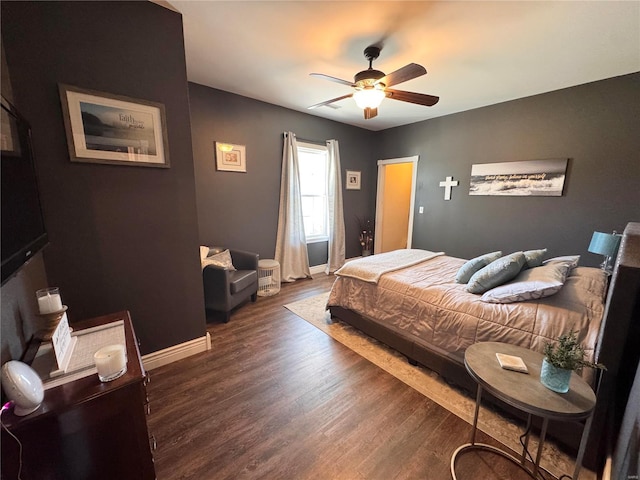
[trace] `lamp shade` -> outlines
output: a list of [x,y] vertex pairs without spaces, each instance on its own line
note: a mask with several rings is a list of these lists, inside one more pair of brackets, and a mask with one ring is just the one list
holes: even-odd
[[611,234],[599,232],[594,232],[590,243],[588,249],[589,252],[606,256],[614,257],[617,253],[621,239],[621,236],[616,234]]
[[355,92],[354,91],[353,97],[358,107],[363,108],[377,108],[385,97],[385,92],[378,86],[373,87],[366,87]]

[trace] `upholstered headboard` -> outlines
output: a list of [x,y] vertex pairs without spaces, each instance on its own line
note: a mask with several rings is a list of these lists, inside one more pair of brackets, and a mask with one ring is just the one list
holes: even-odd
[[637,342],[640,337],[640,223],[631,222],[625,228],[610,285],[606,303],[604,317],[596,350],[596,360],[607,367],[607,371],[603,373],[597,392],[598,400],[592,429],[603,433],[597,439],[593,434],[590,442],[612,441],[618,430],[640,359],[640,350],[637,346]]
[[609,374],[614,374],[620,370],[623,360],[627,361],[623,347],[627,344],[632,328],[638,328],[639,319],[633,315],[638,309],[638,304],[640,296],[640,223],[629,223],[624,232],[609,289],[605,310],[604,320],[601,325],[600,338],[596,350],[597,361],[606,364]]

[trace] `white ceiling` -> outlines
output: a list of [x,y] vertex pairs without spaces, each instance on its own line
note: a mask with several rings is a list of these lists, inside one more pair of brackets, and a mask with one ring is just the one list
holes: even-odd
[[[640,71],[640,1],[521,1],[499,2],[475,1],[240,1],[192,1],[170,0],[170,4],[183,15],[187,69],[189,81],[371,130],[379,130],[634,72]],[[351,81],[355,73],[369,67],[362,50],[380,41],[384,46],[380,57],[372,66],[388,74],[411,62],[423,65],[429,74],[398,85],[393,88],[440,96],[440,102],[431,108],[388,99],[383,100],[377,118],[366,120],[351,98],[333,104],[339,109],[327,107],[307,110],[310,105],[350,93],[351,87],[308,76],[313,71]]]

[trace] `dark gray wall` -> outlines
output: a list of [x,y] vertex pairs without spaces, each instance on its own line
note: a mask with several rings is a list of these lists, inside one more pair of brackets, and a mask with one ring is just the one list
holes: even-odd
[[[0,363],[4,364],[8,360],[20,358],[29,340],[42,326],[43,321],[37,316],[37,310],[34,299],[36,290],[46,287],[47,281],[42,252],[35,255],[15,274],[7,280],[0,290],[1,296],[0,305],[1,323],[0,336],[1,348]],[[1,80],[0,85],[3,97],[13,103],[14,99],[7,61],[3,42],[1,46]]]
[[[322,143],[329,138],[339,140],[343,183],[346,170],[362,170],[362,190],[343,190],[347,258],[359,255],[357,216],[365,216],[374,210],[375,202],[376,175],[374,147],[375,133],[196,84],[190,83],[189,88],[200,241],[206,245],[218,245],[255,251],[263,258],[273,258],[275,250],[284,131],[293,131],[298,139]],[[246,145],[247,173],[216,171],[214,141]],[[326,247],[314,244],[309,247],[311,265],[326,262]]]
[[[552,254],[581,253],[585,264],[598,265],[600,258],[585,251],[593,230],[622,230],[627,221],[640,219],[639,76],[620,77],[380,132],[371,132],[194,84],[187,86],[181,16],[149,2],[2,2],[2,39],[13,84],[14,102],[32,124],[45,218],[52,243],[44,253],[44,264],[38,258],[2,288],[2,354],[22,345],[22,338],[5,348],[7,331],[17,336],[33,331],[34,291],[45,283],[45,264],[49,284],[60,286],[72,321],[125,308],[131,311],[144,354],[203,335],[205,329],[201,279],[197,253],[198,243],[230,245],[256,251],[264,258],[273,258],[276,233],[283,130],[295,131],[300,139],[321,141],[334,137],[340,141],[343,179],[345,169],[362,171],[362,191],[344,190],[347,256],[359,255],[357,218],[374,217],[377,159],[420,154],[417,206],[425,205],[425,215],[416,214],[413,245],[467,258],[498,247],[506,251],[547,246]],[[61,82],[166,104],[171,163],[169,170],[69,163],[57,85]],[[563,157],[571,159],[563,198],[468,197],[471,164],[477,163]],[[216,140],[247,145],[247,174],[215,171],[214,144]],[[438,182],[449,174],[461,182],[447,203]],[[323,259],[316,245],[310,255]],[[187,93],[192,105],[191,123]]]
[[[205,335],[205,323],[198,240],[187,82],[181,15],[149,2],[2,2],[2,37],[12,81],[16,106],[31,123],[44,212],[50,243],[44,254],[49,284],[59,286],[71,321],[125,309],[130,310],[143,354]],[[70,163],[58,91],[58,82],[90,89],[163,103],[166,109],[171,168],[166,169]]]
[[[484,252],[501,249],[506,253],[522,249],[549,248],[548,255],[582,254],[582,265],[598,265],[603,257],[586,252],[593,231],[622,231],[628,222],[640,220],[640,136],[638,132],[640,113],[640,74],[633,74],[508,102],[380,132],[378,137],[379,159],[420,154],[416,206],[425,206],[424,214],[415,214],[413,247],[446,252],[450,255],[471,258]],[[504,197],[468,196],[472,164],[540,159],[570,158],[563,197]],[[447,175],[459,180],[460,186],[454,188],[451,201],[443,201],[444,189],[438,185]]]

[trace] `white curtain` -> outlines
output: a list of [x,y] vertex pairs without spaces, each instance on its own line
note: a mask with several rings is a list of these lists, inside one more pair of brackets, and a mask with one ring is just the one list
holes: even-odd
[[328,171],[328,205],[329,227],[328,258],[327,266],[324,273],[333,273],[345,263],[345,230],[343,210],[342,187],[339,148],[338,140],[329,140],[326,142],[328,153],[329,166]]
[[275,258],[280,264],[282,281],[291,282],[297,279],[311,277],[310,271],[302,211],[297,145],[295,135],[291,132],[285,132],[284,138],[279,211]]

